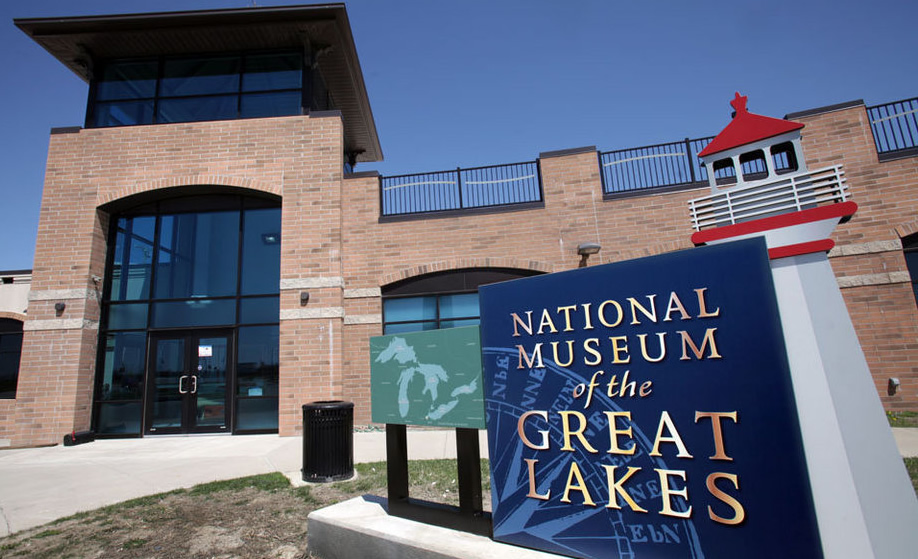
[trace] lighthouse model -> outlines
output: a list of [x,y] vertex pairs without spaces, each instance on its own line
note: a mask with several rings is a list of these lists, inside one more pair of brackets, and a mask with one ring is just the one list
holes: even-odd
[[849,197],[841,166],[808,171],[800,141],[803,124],[748,113],[747,98],[737,93],[731,104],[736,112],[728,126],[699,154],[707,171],[711,194],[689,201],[695,245],[717,244],[750,237],[764,237],[767,244],[820,533],[825,557],[909,557],[918,549],[918,505],[827,256],[835,242],[830,238],[835,227],[853,217],[858,207]]

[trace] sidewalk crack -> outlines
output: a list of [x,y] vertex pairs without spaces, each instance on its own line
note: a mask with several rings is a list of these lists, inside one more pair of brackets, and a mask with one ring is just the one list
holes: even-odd
[[6,535],[12,535],[12,528],[1,503],[0,504],[0,519],[1,517],[6,528]]

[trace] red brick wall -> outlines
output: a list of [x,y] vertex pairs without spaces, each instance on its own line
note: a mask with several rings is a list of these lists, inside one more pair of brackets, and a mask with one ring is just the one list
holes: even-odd
[[[345,284],[347,288],[379,287],[400,279],[429,272],[488,264],[555,272],[577,266],[576,245],[586,241],[598,241],[604,248],[590,263],[617,261],[688,248],[691,231],[686,201],[704,194],[707,188],[677,192],[603,200],[596,152],[587,150],[582,153],[540,159],[546,207],[521,211],[383,223],[378,223],[379,203],[376,178],[347,179],[344,191]],[[918,193],[918,157],[879,163],[864,106],[804,117],[803,144],[810,170],[843,163],[853,199],[861,206],[856,217],[839,227],[835,239],[838,247],[831,255],[836,274],[843,279],[843,291],[877,386],[888,408],[918,410],[918,313],[906,278],[898,232],[918,230]],[[367,337],[381,333],[381,325],[364,325],[347,331],[346,354],[348,374],[368,379]],[[360,392],[366,381],[353,382],[358,421],[369,419]],[[886,397],[886,381],[891,375],[901,379],[902,388],[896,397]]]
[[[918,410],[918,312],[901,248],[901,237],[914,231],[918,212],[918,156],[883,162],[879,161],[865,107],[857,106],[798,119],[806,125],[802,133],[808,166],[812,169],[842,163],[853,200],[858,204],[859,210],[849,223],[839,226],[835,235],[837,248],[830,253],[831,260],[880,395],[888,410]],[[887,396],[886,385],[891,376],[900,379],[901,387],[897,396]]]
[[[66,432],[89,428],[99,320],[97,293],[104,271],[109,217],[104,208],[107,203],[138,193],[201,185],[246,188],[283,196],[283,248],[281,278],[287,281],[340,276],[340,197],[343,143],[340,117],[296,117],[83,130],[51,136],[35,257],[28,318],[25,329],[19,387],[15,403],[0,407],[0,433],[9,433],[14,445],[57,443]],[[328,319],[302,318],[281,326],[281,369],[285,387],[297,397],[281,397],[281,432],[291,434],[299,423],[298,401],[333,397],[341,389],[339,377],[341,359],[303,358],[303,348],[319,341],[327,330],[336,331],[339,346],[342,317]],[[340,286],[311,301],[310,309],[321,311],[322,305],[340,308]],[[62,314],[53,310],[56,301],[67,304]],[[293,295],[284,292],[285,305],[292,306]]]
[[[368,338],[382,333],[380,288],[392,282],[432,272],[473,267],[501,267],[550,272],[578,266],[577,244],[598,241],[603,249],[589,264],[622,260],[691,247],[687,200],[705,194],[706,188],[603,200],[598,157],[592,148],[540,159],[545,206],[526,209],[380,222],[378,179],[372,175],[342,179],[342,135],[340,118],[286,118],[89,130],[52,136],[33,276],[33,297],[27,322],[19,396],[14,405],[0,402],[0,438],[10,431],[10,417],[16,424],[14,445],[55,442],[70,429],[88,427],[99,312],[92,275],[103,275],[108,214],[100,206],[133,193],[202,184],[248,188],[282,196],[281,324],[280,331],[280,433],[286,435],[300,432],[302,405],[311,401],[343,398],[354,402],[356,423],[370,422]],[[918,230],[918,157],[879,163],[863,106],[804,117],[803,144],[810,169],[843,163],[853,199],[861,207],[854,219],[839,227],[831,259],[879,391],[890,409],[918,409],[918,316],[901,252],[900,236]],[[887,377],[899,377],[903,387],[896,397],[885,397]],[[57,317],[53,302],[66,297],[67,309]],[[309,304],[299,304],[302,291],[310,292]]]

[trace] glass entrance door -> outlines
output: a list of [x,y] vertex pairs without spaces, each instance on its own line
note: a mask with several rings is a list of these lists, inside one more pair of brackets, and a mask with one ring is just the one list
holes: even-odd
[[151,333],[146,392],[145,434],[177,434],[219,432],[228,432],[230,428],[233,374],[232,357],[232,332],[216,330],[196,330],[192,331],[161,333]]

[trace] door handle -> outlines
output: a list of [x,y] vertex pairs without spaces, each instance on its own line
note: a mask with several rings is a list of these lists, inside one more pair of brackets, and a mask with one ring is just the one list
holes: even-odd
[[187,390],[183,390],[183,386],[184,380],[188,378],[188,375],[183,375],[179,378],[178,389],[178,390],[180,394],[185,394],[189,392]]
[[195,375],[191,375],[192,383],[192,388],[190,392],[195,395],[197,391],[198,382],[197,384],[198,377]]

